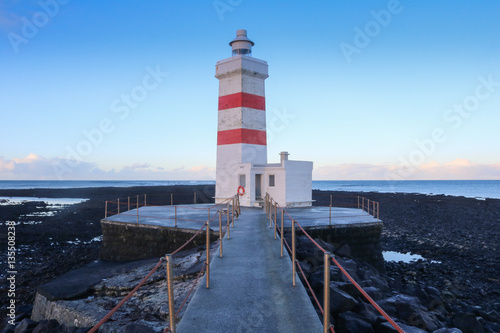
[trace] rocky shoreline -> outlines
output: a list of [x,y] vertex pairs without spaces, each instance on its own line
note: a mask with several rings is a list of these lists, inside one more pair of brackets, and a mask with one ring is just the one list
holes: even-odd
[[[428,259],[410,263],[386,262],[384,279],[387,283],[388,291],[417,298],[428,311],[435,312],[438,302],[447,311],[435,316],[445,327],[459,327],[464,332],[499,332],[500,295],[499,291],[500,251],[497,241],[500,237],[500,200],[494,199],[478,200],[471,198],[413,194],[336,192],[314,191],[313,196],[317,205],[329,205],[329,194],[354,196],[359,195],[380,202],[380,217],[384,222],[382,245],[383,251],[395,251],[419,254]],[[0,215],[2,224],[0,246],[7,248],[6,221],[16,221],[17,261],[16,302],[18,306],[18,322],[29,312],[37,286],[65,273],[96,260],[99,253],[100,220],[104,215],[105,201],[147,193],[149,204],[169,204],[172,192],[176,203],[192,203],[195,191],[198,203],[211,201],[214,194],[214,185],[197,186],[170,186],[110,188],[12,190],[0,190],[0,196],[46,197],[59,198],[81,198],[90,200],[63,208],[54,214],[36,216],[37,223],[30,223],[36,218],[23,216],[35,212],[47,212],[55,210],[42,202],[28,202],[21,205],[0,205]],[[1,279],[0,301],[3,307],[8,303],[6,278]],[[6,251],[0,253],[2,265],[6,264]],[[339,323],[345,320],[338,316],[333,318]],[[357,269],[365,269],[362,263],[357,263]],[[441,262],[432,264],[429,260]],[[343,260],[353,260],[344,256]]]

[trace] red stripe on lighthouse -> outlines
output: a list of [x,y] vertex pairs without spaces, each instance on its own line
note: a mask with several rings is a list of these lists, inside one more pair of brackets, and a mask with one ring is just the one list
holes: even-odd
[[230,130],[218,131],[217,145],[237,144],[244,144],[266,145],[266,133],[265,131],[246,129],[234,129]]
[[219,105],[218,109],[223,110],[238,107],[247,107],[260,110],[265,110],[265,97],[247,93],[241,92],[237,93],[223,96],[219,96]]

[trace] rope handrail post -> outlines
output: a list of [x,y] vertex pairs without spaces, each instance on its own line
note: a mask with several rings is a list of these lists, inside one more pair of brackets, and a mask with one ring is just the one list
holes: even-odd
[[270,211],[269,227],[270,228],[272,228],[273,216],[274,204],[275,203],[271,202]]
[[274,227],[274,239],[277,239],[277,204],[275,207],[275,212]]
[[296,249],[295,224],[295,220],[292,219],[292,275],[292,282],[293,286],[296,286]]
[[[232,206],[231,216],[231,220],[232,228],[234,228],[234,218],[235,220],[234,215],[235,217],[234,211]],[[229,206],[229,201],[228,204]],[[228,213],[229,215],[229,210]]]
[[366,198],[362,197],[362,210],[364,210],[364,203],[365,199]]
[[230,226],[229,213],[227,210],[227,224],[226,228],[227,234],[227,239],[230,239]]
[[359,201],[360,197],[358,195],[357,197],[357,207],[359,210],[360,203],[360,199]]
[[267,215],[267,206],[268,194],[267,191],[264,199],[264,210]]
[[137,203],[136,207],[137,213],[136,211],[137,215],[136,222],[139,223],[139,197],[137,194]]
[[367,199],[367,213],[370,214],[370,199]]
[[332,210],[332,204],[330,201],[329,210],[329,226],[331,226]]
[[144,194],[144,206],[147,206],[147,201],[146,194]]
[[175,227],[177,227],[177,206],[174,206],[174,215],[175,223]]
[[323,325],[323,333],[327,333],[330,327],[330,257],[331,257],[330,253],[326,252],[324,254],[324,303],[323,308],[324,306]]
[[210,285],[210,220],[207,220],[206,225],[207,230],[206,231],[206,288],[209,289]]
[[211,217],[211,211],[210,207],[206,210],[208,210],[208,218],[210,221]]
[[166,257],[167,282],[168,301],[169,315],[169,328],[171,332],[175,333],[176,331],[175,309],[175,305],[173,289],[173,270],[172,259],[171,254],[167,254]]
[[105,201],[105,221],[107,219],[108,207],[108,201]]
[[173,204],[173,193],[171,193],[171,207]]
[[330,206],[332,206],[333,202],[333,195],[330,195]]
[[372,207],[373,205],[372,210],[372,216],[375,217],[376,213],[375,214],[376,210],[375,209],[376,205],[375,201],[372,201],[373,204]]
[[130,195],[128,198],[128,211],[130,211]]
[[221,259],[223,256],[223,245],[222,240],[223,242],[222,229],[222,215],[221,210],[218,211],[219,219],[219,239],[220,255]]
[[377,220],[379,220],[379,202],[377,202]]
[[118,214],[120,214],[120,200],[118,197],[117,202],[118,210]]
[[194,194],[194,204],[197,204],[197,195],[195,191]]
[[284,251],[284,210],[282,207],[281,212],[281,228],[280,230],[281,234],[280,245],[281,249],[280,253],[280,257],[283,257]]
[[240,196],[237,196],[237,202],[238,212],[238,216],[241,215],[241,211],[240,200]]

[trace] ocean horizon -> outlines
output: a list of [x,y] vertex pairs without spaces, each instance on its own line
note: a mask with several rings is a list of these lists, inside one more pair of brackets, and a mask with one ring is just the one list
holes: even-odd
[[[500,199],[500,180],[392,180],[388,181],[380,180],[354,180],[350,181],[344,180],[340,181],[334,180],[313,180],[312,185],[313,190],[334,191],[363,192],[400,193],[414,193],[432,195],[439,195],[460,196],[483,199],[486,198],[493,198]],[[174,181],[158,180],[64,180],[57,181],[40,180],[0,180],[0,189],[32,189],[49,188],[53,189],[76,188],[103,187],[120,187],[153,186],[192,185],[215,185],[215,181],[205,180],[178,180]]]

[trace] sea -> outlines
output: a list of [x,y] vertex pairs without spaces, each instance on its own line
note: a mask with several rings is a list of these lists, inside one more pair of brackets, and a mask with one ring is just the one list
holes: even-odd
[[[404,180],[390,181],[376,180],[368,181],[364,180],[354,181],[339,181],[329,180],[327,181],[315,180],[312,184],[313,189],[331,191],[372,192],[395,193],[415,193],[431,195],[437,195],[462,196],[480,199],[491,198],[500,199],[500,180]],[[161,186],[178,185],[214,185],[215,181],[157,181],[145,180],[147,181],[133,180],[110,181],[102,180],[96,181],[88,180],[32,181],[26,180],[0,180],[0,189],[9,189],[68,188],[107,187]]]

